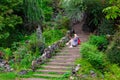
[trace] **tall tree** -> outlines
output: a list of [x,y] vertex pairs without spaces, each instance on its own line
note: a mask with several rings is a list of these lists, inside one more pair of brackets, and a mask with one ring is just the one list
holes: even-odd
[[24,0],[24,8],[25,12],[24,10],[25,14],[25,15],[27,19],[28,23],[29,23],[34,26],[36,26],[37,24],[37,28],[38,26],[41,32],[41,26],[44,19],[44,17],[42,7],[42,0]]

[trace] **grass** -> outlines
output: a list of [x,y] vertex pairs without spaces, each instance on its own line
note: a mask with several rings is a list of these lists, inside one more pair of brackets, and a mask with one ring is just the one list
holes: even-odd
[[33,76],[34,72],[33,71],[29,71],[28,73],[24,75],[21,75],[18,77],[23,78],[28,78]]
[[[31,71],[27,73],[27,74],[19,76],[21,78],[31,78],[29,77],[36,78],[45,78],[51,80],[67,80],[67,79],[70,75],[70,71],[69,73],[65,73],[61,75],[62,76],[57,78],[57,76],[55,77],[42,76],[32,75],[35,74],[42,74],[44,72],[33,72]],[[56,75],[58,73],[54,72],[50,72],[47,74],[51,74]],[[42,69],[41,68],[41,70],[42,70]]]
[[14,79],[18,76],[13,72],[0,72],[0,80],[16,80]]

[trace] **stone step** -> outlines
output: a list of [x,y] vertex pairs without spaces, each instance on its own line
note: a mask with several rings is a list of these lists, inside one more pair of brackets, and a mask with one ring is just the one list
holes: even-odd
[[79,53],[73,53],[67,54],[69,53],[64,54],[62,53],[60,54],[55,55],[57,56],[53,56],[53,58],[58,57],[59,57],[59,56],[64,58],[65,57],[76,57],[80,55]]
[[46,74],[35,74],[32,76],[38,76],[45,77],[49,78],[47,77],[54,78],[52,77],[56,78],[59,78],[63,76],[59,74],[60,75],[52,74],[48,74],[44,73]]
[[61,59],[68,58],[74,58],[78,56],[74,55],[71,55],[73,56],[56,56],[53,58],[63,58]]
[[49,73],[54,73],[59,74],[63,74],[69,71],[63,70],[36,70],[36,72]]
[[81,55],[78,53],[58,53],[60,54],[56,54],[56,56],[69,56],[73,55],[77,56]]
[[67,46],[62,49],[63,50],[67,49],[71,50],[76,49],[76,50],[80,49],[80,45],[79,45],[76,47],[70,48]]
[[42,68],[46,69],[47,71],[47,69],[56,70],[70,70],[71,68],[70,67],[62,66],[53,66],[47,65],[49,66],[43,66]]
[[64,52],[72,52],[70,53],[75,52],[79,52],[79,50],[76,50],[72,49],[74,50],[67,49],[66,50],[62,50],[62,52],[66,53]]
[[61,52],[66,52],[64,51],[68,52],[71,51],[69,52],[73,52],[76,51],[74,52],[81,50],[79,49],[74,49],[71,48],[67,49],[62,49]]
[[60,50],[63,51],[79,51],[81,49],[79,48],[74,48],[76,47],[69,48],[69,45],[68,48]]
[[[65,52],[66,56],[69,55],[67,56],[78,55],[81,53],[79,52]],[[64,55],[62,52],[61,54],[57,54],[60,55]],[[57,55],[56,54],[56,56],[57,56]]]
[[[67,46],[61,49],[59,53],[55,53],[57,54],[51,58],[53,59],[48,60],[50,61],[46,63],[48,65],[43,65],[39,68],[40,69],[35,71],[38,73],[34,73],[34,77],[37,77],[35,78],[22,79],[25,80],[52,80],[52,78],[54,79],[56,77],[61,77],[61,75],[67,72],[71,71],[71,69],[74,64],[74,60],[78,57],[80,57],[80,49],[81,45],[76,46],[78,47],[69,48],[69,46]],[[88,39],[84,37],[88,36],[87,35],[79,34],[79,35],[81,42],[83,42]],[[40,77],[42,78],[37,78]]]
[[78,57],[80,56],[67,57],[62,57],[60,56],[56,57],[58,56],[54,57],[51,59],[50,58],[50,62],[52,60],[64,60],[69,61],[70,60],[74,60]]
[[64,58],[58,57],[54,57],[51,59],[49,60],[72,60],[70,59],[74,60],[78,57],[80,56],[75,56],[77,57],[68,57]]
[[74,63],[70,62],[65,62],[67,63],[63,62],[62,63],[54,62],[50,62],[46,64],[48,65],[52,65],[56,66],[54,65],[66,66],[73,66]]
[[57,63],[62,62],[74,62],[75,60],[75,58],[65,59],[58,58],[54,58],[49,60],[51,62],[59,62]]

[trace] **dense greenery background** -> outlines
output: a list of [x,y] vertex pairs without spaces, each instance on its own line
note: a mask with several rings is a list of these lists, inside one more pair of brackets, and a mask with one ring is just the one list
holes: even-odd
[[[120,79],[120,75],[117,75],[117,72],[114,72],[117,70],[119,74],[120,69],[116,64],[120,65],[120,37],[119,39],[120,33],[120,0],[66,0],[0,0],[0,58],[1,58],[9,62],[10,66],[15,69],[16,73],[23,69],[28,69],[31,65],[31,61],[41,55],[43,50],[45,47],[50,45],[65,35],[65,32],[71,27],[68,25],[81,21],[83,15],[85,15],[85,23],[83,27],[85,31],[88,31],[93,33],[95,35],[91,35],[89,41],[83,44],[82,45],[82,49],[81,51],[83,56],[83,60],[78,59],[76,62],[84,65],[89,64],[88,67],[82,67],[87,70],[84,72],[87,73],[88,68],[97,70],[101,72],[101,73],[105,75],[106,80],[110,80],[109,79],[110,74],[114,80],[116,79]],[[37,36],[36,31],[37,27],[40,27],[43,36],[41,41],[38,40],[36,34]],[[8,73],[8,74],[10,78],[15,78],[17,74],[13,73]],[[1,77],[5,80],[4,74],[1,74],[0,77]],[[26,63],[30,63],[27,66]],[[1,67],[0,71],[2,71]],[[114,75],[111,74],[113,73]]]

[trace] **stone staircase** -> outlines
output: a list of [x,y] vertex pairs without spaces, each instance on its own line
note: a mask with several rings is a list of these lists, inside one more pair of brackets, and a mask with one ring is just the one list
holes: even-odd
[[[80,44],[79,46],[71,48],[70,48],[67,46],[62,49],[59,53],[55,53],[57,54],[51,58],[45,65],[39,66],[35,73],[33,75],[34,78],[23,78],[20,80],[58,80],[54,78],[60,78],[64,75],[62,74],[70,73],[72,68],[74,65],[75,59],[79,57],[80,57]],[[81,42],[82,42],[86,41],[87,37],[84,36],[86,35],[81,35],[80,38]]]
[[[75,59],[78,57],[80,57],[79,52],[79,48],[78,47],[80,46],[73,48],[69,48],[65,47],[60,53],[56,54],[57,55],[52,58],[53,59],[48,60],[50,61],[46,63],[46,65],[39,67],[41,68],[35,71],[37,72],[41,72],[39,73],[34,74],[35,77],[43,77],[41,78],[45,77],[43,78],[47,80],[53,80],[51,79],[62,77],[62,75],[66,73],[71,71],[71,69],[74,64]],[[41,79],[39,78],[39,80],[43,80]]]

